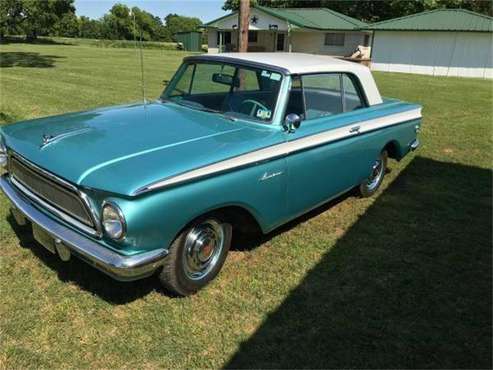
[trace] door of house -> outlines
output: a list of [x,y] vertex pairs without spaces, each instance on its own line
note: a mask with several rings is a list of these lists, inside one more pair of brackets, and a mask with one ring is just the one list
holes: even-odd
[[277,33],[276,46],[276,51],[284,51],[285,38],[285,34],[283,33]]
[[232,39],[230,31],[218,31],[217,34],[217,43],[219,51],[220,52],[218,53],[231,51],[231,39]]

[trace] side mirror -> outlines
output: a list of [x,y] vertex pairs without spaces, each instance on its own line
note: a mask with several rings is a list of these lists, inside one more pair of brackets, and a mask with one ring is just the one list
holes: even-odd
[[289,132],[293,132],[300,127],[301,123],[301,118],[298,114],[294,113],[291,113],[286,116],[284,125],[285,129]]

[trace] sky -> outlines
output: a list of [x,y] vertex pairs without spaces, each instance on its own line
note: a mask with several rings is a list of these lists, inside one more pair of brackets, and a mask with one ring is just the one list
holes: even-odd
[[136,6],[151,13],[156,16],[163,18],[169,13],[173,13],[198,18],[205,22],[209,21],[227,14],[228,13],[221,9],[224,2],[223,0],[75,0],[76,13],[79,17],[83,15],[95,19],[103,16],[116,3],[121,3],[131,7]]

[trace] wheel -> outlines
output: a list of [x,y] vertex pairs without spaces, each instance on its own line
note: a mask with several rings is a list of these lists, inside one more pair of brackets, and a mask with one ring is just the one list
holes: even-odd
[[230,224],[222,221],[220,217],[214,216],[209,216],[197,219],[178,236],[170,247],[170,252],[166,259],[159,277],[160,281],[167,290],[180,296],[187,296],[195,293],[206,285],[217,276],[226,258],[231,242],[232,232],[232,228]]
[[384,149],[380,154],[373,164],[371,169],[371,173],[369,177],[359,185],[359,190],[362,197],[369,197],[373,195],[377,191],[381,184],[383,180],[386,171],[387,165],[388,153]]

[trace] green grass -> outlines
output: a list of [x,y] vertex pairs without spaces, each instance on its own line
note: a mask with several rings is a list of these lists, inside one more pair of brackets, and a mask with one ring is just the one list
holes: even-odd
[[[377,81],[384,95],[420,103],[425,107],[421,149],[398,164],[393,162],[383,188],[373,199],[360,199],[348,194],[250,245],[237,241],[219,277],[209,287],[191,298],[175,299],[163,294],[155,278],[133,283],[117,283],[76,259],[64,264],[31,240],[25,231],[12,227],[5,197],[0,197],[0,368],[79,367],[144,368],[225,367],[491,368],[492,180],[492,81],[376,73]],[[136,100],[140,97],[140,75],[135,50],[81,46],[8,44],[0,47],[0,119],[5,122]],[[147,96],[156,97],[162,89],[161,82],[175,70],[185,53],[145,49]]]

